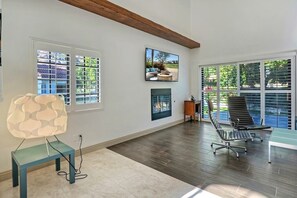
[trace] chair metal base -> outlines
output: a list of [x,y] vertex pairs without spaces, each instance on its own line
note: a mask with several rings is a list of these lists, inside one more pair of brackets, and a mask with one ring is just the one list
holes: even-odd
[[229,150],[229,149],[235,153],[237,158],[239,158],[239,154],[234,148],[244,149],[246,153],[247,151],[246,147],[236,146],[231,146],[230,142],[225,142],[223,143],[213,143],[212,142],[211,147],[213,147],[213,145],[217,145],[221,147],[214,148],[216,149],[212,152],[215,154],[216,154],[216,151],[221,149],[225,148]]

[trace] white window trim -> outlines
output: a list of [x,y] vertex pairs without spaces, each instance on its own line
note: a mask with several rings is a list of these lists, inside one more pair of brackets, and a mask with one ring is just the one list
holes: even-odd
[[[51,42],[52,41],[45,41],[38,39],[33,39],[33,54],[32,52],[34,69],[33,73],[34,79],[33,88],[35,93],[37,94],[38,85],[37,84],[38,79],[37,78],[37,69],[36,65],[37,61],[37,50],[43,50],[57,52],[65,53],[70,55],[70,98],[71,104],[66,106],[67,113],[76,112],[96,110],[100,110],[104,107],[103,102],[103,98],[102,75],[102,66],[101,53],[95,50],[87,49],[82,48],[84,47],[75,47],[70,45]],[[75,55],[79,55],[90,56],[95,57],[100,59],[100,73],[101,73],[99,81],[100,85],[101,98],[101,102],[97,103],[87,104],[76,104],[76,99],[75,97],[76,93],[76,89],[75,59]],[[0,88],[0,98],[1,96],[1,87]],[[1,75],[0,78],[1,81]],[[1,82],[0,85],[1,86]]]

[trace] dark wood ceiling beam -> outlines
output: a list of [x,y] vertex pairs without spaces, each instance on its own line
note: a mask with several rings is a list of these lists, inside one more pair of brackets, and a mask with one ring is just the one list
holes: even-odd
[[173,42],[189,48],[191,49],[200,47],[200,43],[199,43],[171,30],[152,21],[143,17],[124,8],[110,2],[106,0],[60,0],[60,1],[74,6],[82,9],[99,15],[118,22],[148,33],[162,38]]

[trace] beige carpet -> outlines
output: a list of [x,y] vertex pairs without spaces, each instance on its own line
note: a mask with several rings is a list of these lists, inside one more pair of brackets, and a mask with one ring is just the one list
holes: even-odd
[[[78,180],[73,184],[70,185],[63,177],[56,175],[54,166],[51,166],[28,173],[28,198],[59,197],[59,198],[94,197],[119,197],[123,198],[150,197],[171,197],[169,198],[178,197],[206,197],[215,198],[216,196],[193,186],[162,173],[127,158],[107,149],[103,149],[91,153],[85,154],[83,163],[82,172],[88,174],[87,178],[82,180]],[[0,183],[0,198],[12,198],[19,197],[19,187],[13,188],[11,179],[10,179]],[[62,162],[62,170],[67,170],[68,164]],[[78,167],[79,162],[79,158],[76,158],[76,167]]]

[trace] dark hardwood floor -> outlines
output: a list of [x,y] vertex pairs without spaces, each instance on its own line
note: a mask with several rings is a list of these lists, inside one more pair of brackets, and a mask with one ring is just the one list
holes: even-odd
[[290,150],[272,147],[271,164],[268,163],[268,140],[271,132],[259,132],[265,141],[261,142],[256,140],[253,142],[236,142],[235,145],[244,145],[248,148],[248,153],[240,152],[240,157],[238,160],[233,152],[226,149],[218,150],[216,155],[214,155],[210,146],[211,142],[218,141],[216,133],[210,123],[200,122],[187,122],[163,130],[110,147],[109,149],[143,164],[183,181],[223,197],[272,197],[297,198],[297,151]]

